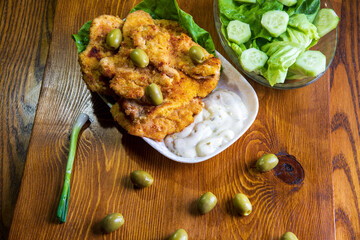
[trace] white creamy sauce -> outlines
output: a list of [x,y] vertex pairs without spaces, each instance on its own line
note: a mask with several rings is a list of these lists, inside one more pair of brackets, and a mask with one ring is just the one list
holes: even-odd
[[244,120],[248,117],[248,112],[244,104],[239,96],[233,92],[223,89],[217,89],[203,100],[205,105],[203,109],[195,118],[194,122],[179,133],[173,134],[166,137],[164,141],[168,149],[176,155],[189,158],[206,156],[212,153],[233,139],[242,129]]

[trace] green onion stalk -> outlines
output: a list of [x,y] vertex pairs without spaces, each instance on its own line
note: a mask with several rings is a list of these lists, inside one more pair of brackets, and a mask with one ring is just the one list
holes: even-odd
[[80,131],[86,122],[88,121],[89,117],[87,114],[81,113],[77,119],[73,127],[71,134],[69,153],[67,163],[64,184],[57,212],[57,217],[60,222],[63,223],[66,221],[69,200],[70,190],[70,181],[73,163],[74,161],[76,150],[78,138]]

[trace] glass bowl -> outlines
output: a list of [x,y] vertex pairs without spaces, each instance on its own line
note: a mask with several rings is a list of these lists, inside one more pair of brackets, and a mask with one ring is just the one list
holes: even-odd
[[[256,82],[268,87],[271,87],[277,89],[291,89],[303,87],[308,85],[314,82],[322,76],[326,72],[330,65],[335,55],[337,45],[338,35],[338,27],[324,36],[320,38],[317,44],[310,49],[313,50],[317,50],[322,52],[326,57],[326,70],[315,77],[309,77],[302,79],[286,79],[284,83],[279,83],[271,86],[267,80],[262,76],[253,72],[248,72],[243,69],[239,61],[239,58],[236,54],[228,44],[226,39],[222,33],[221,28],[221,24],[219,14],[218,0],[214,0],[214,16],[215,24],[221,43],[227,54],[238,69],[248,77]],[[320,8],[329,8],[333,9],[330,1],[322,0]]]

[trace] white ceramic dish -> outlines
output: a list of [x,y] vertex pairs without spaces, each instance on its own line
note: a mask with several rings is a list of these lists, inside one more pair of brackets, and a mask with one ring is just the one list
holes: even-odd
[[[258,99],[256,93],[252,87],[243,76],[239,73],[237,69],[232,66],[219,52],[216,52],[218,58],[221,60],[223,69],[222,73],[221,73],[217,88],[220,88],[230,90],[239,95],[242,100],[247,108],[248,112],[248,116],[243,124],[243,128],[235,138],[208,156],[202,157],[189,158],[181,157],[173,153],[166,147],[164,142],[158,142],[148,138],[143,137],[144,140],[151,146],[160,153],[166,157],[177,162],[186,163],[196,163],[204,161],[209,159],[213,157],[223,151],[230,146],[242,136],[248,129],[252,124],[257,116],[259,104],[258,103]],[[101,96],[110,108],[113,105],[103,96]]]
[[156,150],[168,158],[175,161],[183,163],[196,163],[204,161],[209,159],[213,157],[223,151],[230,146],[242,136],[248,129],[252,124],[257,116],[258,110],[259,105],[257,96],[253,88],[247,81],[221,54],[217,52],[217,57],[221,60],[223,68],[217,88],[227,89],[232,91],[239,95],[247,108],[248,112],[248,118],[244,121],[243,128],[238,135],[234,137],[234,139],[213,153],[209,155],[204,157],[200,157],[190,158],[181,157],[173,153],[165,146],[164,142],[157,142],[151,139],[147,138],[143,138],[146,142]]

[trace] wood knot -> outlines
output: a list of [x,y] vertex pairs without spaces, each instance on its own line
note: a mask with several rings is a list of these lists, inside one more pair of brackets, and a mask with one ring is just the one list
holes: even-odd
[[304,179],[305,175],[305,173],[301,165],[296,159],[296,157],[285,152],[281,152],[276,154],[279,160],[279,161],[278,165],[274,168],[274,173],[276,177],[277,177],[284,182],[291,185],[297,185],[302,183]]

